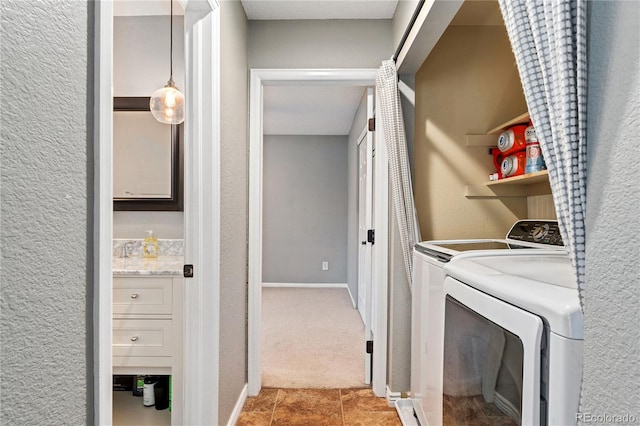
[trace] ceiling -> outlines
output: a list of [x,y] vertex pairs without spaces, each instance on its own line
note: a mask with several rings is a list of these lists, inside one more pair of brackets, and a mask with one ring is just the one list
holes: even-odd
[[296,85],[298,86],[263,86],[263,133],[269,135],[348,135],[357,109],[365,91],[365,87],[325,86]]
[[281,20],[304,19],[391,19],[394,15],[398,0],[241,0],[245,12],[249,20]]
[[[249,20],[336,19],[391,19],[394,15],[398,0],[241,0],[242,5]],[[169,0],[114,0],[114,16],[143,16],[166,15],[170,13]],[[172,0],[174,4],[174,14],[183,16],[184,12],[179,0]]]
[[498,26],[504,26],[502,15],[499,4],[496,0],[466,0],[463,4],[450,24],[453,26],[477,25]]
[[[168,15],[170,14],[170,4],[168,0],[114,0],[113,7],[114,16],[145,16]],[[184,15],[184,10],[179,0],[173,0],[174,15]]]

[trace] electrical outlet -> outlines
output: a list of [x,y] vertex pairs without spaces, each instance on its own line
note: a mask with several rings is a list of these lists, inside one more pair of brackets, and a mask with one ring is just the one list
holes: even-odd
[[322,261],[322,270],[325,271],[329,270],[329,262],[327,261]]

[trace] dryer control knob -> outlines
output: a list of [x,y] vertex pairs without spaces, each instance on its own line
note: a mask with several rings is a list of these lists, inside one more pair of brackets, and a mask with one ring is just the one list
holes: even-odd
[[544,224],[544,225],[534,228],[532,235],[534,241],[538,242],[544,239],[548,234],[549,228],[548,224]]

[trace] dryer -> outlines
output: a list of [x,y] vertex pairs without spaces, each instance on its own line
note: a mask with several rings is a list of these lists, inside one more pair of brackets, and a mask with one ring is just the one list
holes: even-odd
[[435,240],[418,243],[414,249],[414,267],[412,305],[411,391],[413,408],[417,419],[421,425],[437,425],[442,423],[442,396],[445,306],[444,292],[445,266],[454,259],[472,258],[484,254],[499,254],[504,252],[539,253],[547,252],[564,255],[564,249],[558,226],[557,221],[525,220],[514,223],[504,239]]
[[582,374],[583,336],[583,320],[574,273],[568,256],[561,253],[528,253],[513,251],[508,253],[483,255],[470,258],[454,259],[445,266],[444,292],[445,318],[443,349],[443,423],[455,425],[456,408],[465,405],[467,420],[474,424],[555,425],[577,425]]

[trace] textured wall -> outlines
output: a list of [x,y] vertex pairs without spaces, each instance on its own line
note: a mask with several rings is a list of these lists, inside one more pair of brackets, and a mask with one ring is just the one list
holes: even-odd
[[1,159],[1,234],[2,256],[1,316],[1,388],[2,398],[0,423],[8,425],[85,424],[92,418],[92,354],[91,315],[92,239],[92,149],[92,37],[88,21],[93,14],[91,2],[67,1],[46,1],[32,2],[4,0],[0,3],[1,31],[0,91],[5,105],[0,116],[2,132]]
[[[113,86],[114,96],[150,96],[156,90],[165,85],[169,77],[169,16],[128,16],[114,18],[114,63]],[[184,238],[184,223],[183,212],[142,212],[116,211],[113,215],[113,232],[115,238],[144,238],[146,229],[153,229],[159,238]],[[174,16],[173,41],[174,80],[180,89],[184,90],[185,84],[184,33],[183,16]]]
[[622,415],[629,413],[635,415],[635,423],[640,422],[640,329],[637,324],[640,319],[640,271],[638,264],[640,253],[637,237],[640,232],[640,193],[637,180],[640,175],[638,137],[640,130],[640,35],[637,24],[640,20],[640,6],[638,2],[589,2],[588,75],[588,140],[586,278],[584,315],[585,327],[585,345],[583,399],[583,411],[594,415],[615,414]]
[[247,154],[248,150],[247,122],[248,112],[248,84],[247,21],[241,4],[237,1],[222,1],[221,6],[221,119],[221,205],[220,328],[220,373],[219,414],[220,424],[226,424],[246,382],[247,290],[247,252],[248,184]]
[[[265,136],[263,155],[263,282],[292,283],[346,283],[347,277],[347,186],[347,136]],[[329,261],[329,271],[321,270],[321,261]]]
[[391,20],[375,20],[365,21],[343,20],[301,21],[294,20],[290,21],[249,21],[249,57],[251,68],[378,68],[383,60],[389,59],[392,53],[391,28]]

